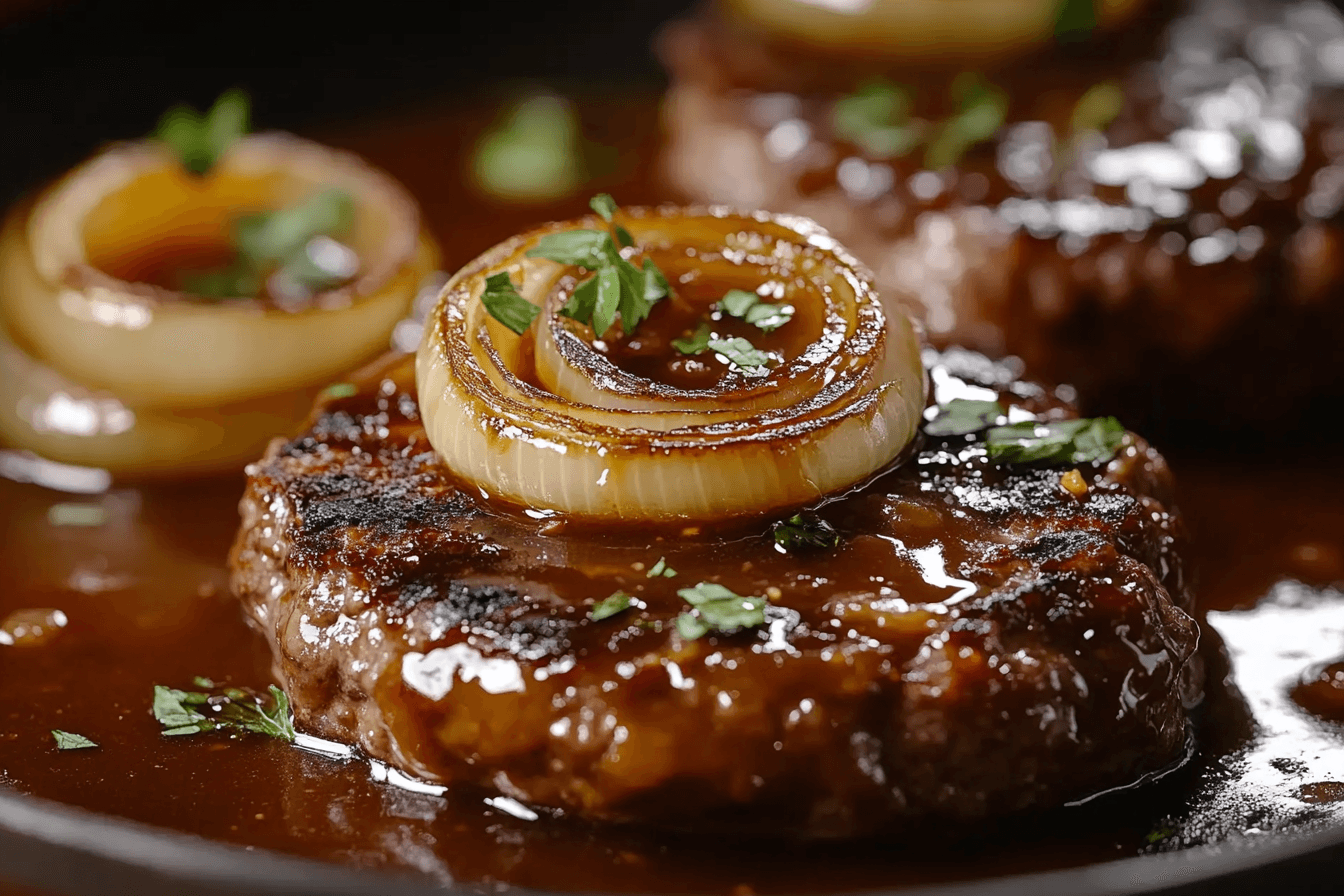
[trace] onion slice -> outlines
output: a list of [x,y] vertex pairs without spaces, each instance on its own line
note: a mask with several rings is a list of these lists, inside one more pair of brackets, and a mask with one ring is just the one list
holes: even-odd
[[[13,210],[0,237],[0,309],[15,338],[33,354],[71,378],[140,408],[185,409],[242,401],[331,380],[386,346],[387,335],[407,310],[419,284],[437,263],[437,247],[421,230],[417,206],[399,184],[354,156],[284,134],[249,135],[231,147],[206,178],[190,176],[166,147],[150,142],[117,145],[82,165],[37,197],[27,215],[22,207]],[[208,300],[114,277],[102,270],[99,262],[174,244],[227,244],[230,224],[240,214],[287,206],[325,187],[338,187],[355,197],[355,229],[343,239],[360,257],[360,271],[351,283],[317,295],[302,310],[290,311],[249,299]]]
[[[727,0],[727,6],[735,15],[784,38],[825,49],[943,63],[1010,56],[1051,42],[1062,0],[876,0],[860,3],[823,3],[816,0]],[[1107,0],[1094,4],[1098,27],[1112,28],[1135,17],[1152,0]]]
[[[684,390],[622,371],[558,313],[580,272],[525,253],[544,235],[567,229],[604,227],[597,218],[543,227],[494,247],[454,276],[431,314],[416,362],[420,409],[430,442],[452,471],[488,494],[529,507],[597,519],[705,520],[759,513],[806,504],[860,482],[896,459],[915,436],[927,388],[916,331],[905,313],[885,311],[867,272],[816,224],[800,218],[667,208],[625,211],[621,217],[640,251],[662,258],[673,286],[694,280],[728,289],[774,282],[798,312],[791,326],[794,345],[778,365],[758,376],[726,375],[714,389]],[[489,316],[480,300],[487,276],[507,270],[522,297],[543,309],[535,325],[520,338]]]
[[258,456],[276,435],[286,433],[308,414],[317,386],[215,407],[166,411],[130,408],[115,395],[85,387],[31,356],[14,342],[0,324],[0,443],[34,452],[43,458],[77,466],[101,468],[120,478],[144,479],[235,470]]

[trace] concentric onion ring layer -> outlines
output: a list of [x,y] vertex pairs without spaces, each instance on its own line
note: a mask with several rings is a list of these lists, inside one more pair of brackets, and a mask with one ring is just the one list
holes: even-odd
[[[419,400],[429,440],[450,468],[488,494],[530,507],[597,519],[715,519],[803,505],[860,482],[895,459],[913,439],[924,403],[925,383],[916,332],[905,313],[886,314],[866,272],[820,228],[806,219],[664,209],[625,211],[620,220],[634,236],[639,252],[666,259],[682,258],[686,273],[731,288],[771,282],[786,286],[786,299],[798,309],[787,357],[760,377],[730,372],[713,391],[684,391],[621,371],[591,345],[575,325],[556,313],[583,272],[525,254],[543,235],[573,228],[602,228],[598,219],[550,225],[495,246],[451,279],[432,314],[416,361]],[[480,300],[487,276],[507,270],[523,298],[544,309],[536,324],[521,338],[490,317]],[[677,292],[678,269],[665,268]]]

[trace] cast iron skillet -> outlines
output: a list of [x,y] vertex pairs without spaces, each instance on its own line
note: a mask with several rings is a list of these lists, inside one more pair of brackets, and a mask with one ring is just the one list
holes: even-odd
[[[321,5],[235,0],[223,16],[217,5],[135,0],[108,5],[87,0],[28,0],[23,14],[9,13],[0,30],[0,58],[6,59],[0,125],[0,208],[22,190],[71,166],[105,140],[143,135],[166,105],[185,100],[202,107],[229,85],[249,87],[265,125],[286,128],[355,117],[433,96],[478,92],[518,78],[587,83],[657,83],[659,69],[647,50],[654,27],[691,5],[691,0],[643,0],[635,4],[609,4],[602,27],[570,28],[577,5],[557,0],[515,0],[502,18],[496,4],[448,4],[433,28],[424,4],[411,0],[384,0],[351,16]],[[416,896],[445,893],[444,888],[404,875],[376,873],[225,844],[31,798],[0,787],[0,888],[7,882],[71,896],[346,896]],[[1344,881],[1344,826],[1307,835],[1279,835],[1068,869],[901,891],[901,896],[1119,896],[1123,894],[1180,894],[1339,893]],[[505,39],[463,40],[465,34]]]
[[[0,879],[70,896],[343,896],[422,896],[480,892],[472,887],[443,887],[405,876],[370,872],[221,843],[84,811],[0,789]],[[1084,867],[899,891],[899,896],[1120,896],[1130,894],[1188,896],[1274,893],[1313,894],[1339,893],[1344,866],[1344,826],[1305,836],[1282,835],[1163,854],[1123,859]],[[518,890],[519,896],[532,896],[538,891]]]

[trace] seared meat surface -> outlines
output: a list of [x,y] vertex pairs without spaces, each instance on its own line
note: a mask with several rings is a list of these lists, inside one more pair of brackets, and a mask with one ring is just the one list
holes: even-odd
[[[426,780],[483,786],[523,801],[598,819],[671,825],[708,824],[818,836],[851,835],[918,818],[972,819],[1076,800],[1167,767],[1185,754],[1188,709],[1198,698],[1201,681],[1170,473],[1161,456],[1132,434],[1110,464],[1080,467],[1085,494],[1061,486],[1062,468],[992,466],[974,438],[925,439],[902,465],[818,511],[840,534],[837,547],[787,552],[775,548],[770,519],[714,527],[662,529],[639,523],[603,528],[497,506],[459,484],[437,461],[418,422],[411,360],[395,358],[357,378],[357,394],[324,402],[305,435],[273,446],[250,471],[232,563],[233,583],[253,623],[269,638],[301,730],[347,742]],[[938,398],[998,396],[1007,406],[1050,417],[1072,417],[1068,404],[978,355],[957,351],[929,358]],[[687,641],[673,622],[688,605],[676,592],[705,580],[769,599],[763,626]],[[619,590],[635,598],[632,608],[597,621],[588,618],[594,604]],[[661,557],[677,575],[648,575]]]
[[[1311,420],[1303,411],[1344,383],[1337,347],[1344,338],[1344,266],[1339,263],[1344,184],[1344,75],[1329,49],[1344,37],[1344,12],[1311,0],[1184,0],[1162,5],[1101,47],[1060,46],[986,71],[987,81],[1006,93],[1003,126],[952,161],[930,159],[923,147],[886,155],[845,136],[845,111],[872,86],[877,61],[815,59],[704,15],[668,30],[662,50],[673,80],[666,104],[668,173],[689,199],[806,215],[818,221],[875,271],[881,291],[922,310],[932,339],[1023,358],[1032,377],[1075,384],[1086,413],[1112,413],[1151,436],[1176,432],[1203,446],[1212,427],[1257,440]],[[890,89],[910,98],[910,119],[936,125],[953,113],[956,71],[892,70],[882,73]],[[907,123],[873,113],[871,125]]]

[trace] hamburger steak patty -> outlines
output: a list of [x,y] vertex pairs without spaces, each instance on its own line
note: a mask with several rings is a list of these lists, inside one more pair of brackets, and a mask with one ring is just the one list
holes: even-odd
[[[1076,800],[1168,767],[1186,754],[1187,714],[1202,684],[1170,472],[1160,455],[1132,434],[1111,463],[1079,468],[1088,490],[1079,497],[1062,487],[1063,468],[992,466],[973,437],[924,438],[902,465],[817,512],[840,534],[835,548],[777,549],[768,520],[722,529],[631,524],[602,528],[494,505],[440,466],[418,421],[412,358],[398,356],[356,377],[356,394],[322,402],[303,436],[275,443],[249,473],[232,561],[233,585],[254,625],[269,639],[301,730],[358,745],[368,754],[432,782],[483,786],[527,803],[600,819],[673,825],[702,823],[821,836],[852,835],[917,817],[967,820]],[[1049,417],[1074,416],[1068,404],[981,356],[956,350],[928,358],[938,401],[998,393],[1005,405]],[[719,582],[738,594],[768,596],[764,625],[687,641],[673,621],[688,606],[676,591],[703,581]],[[619,590],[635,597],[633,607],[597,622],[588,617],[594,604]],[[649,576],[660,557],[677,575]]]

